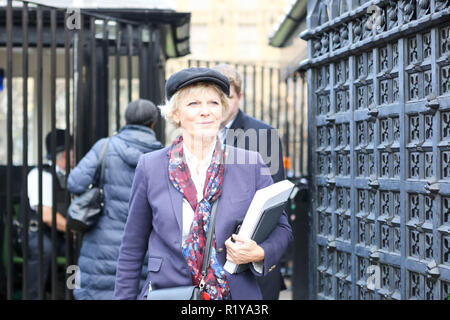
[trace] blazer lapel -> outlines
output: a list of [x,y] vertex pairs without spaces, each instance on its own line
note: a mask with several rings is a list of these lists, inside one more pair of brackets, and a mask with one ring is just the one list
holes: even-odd
[[180,234],[182,234],[182,212],[183,196],[173,185],[170,179],[169,180],[168,165],[169,161],[168,157],[169,155],[167,153],[167,159],[166,163],[165,168],[167,179],[166,178],[171,201],[171,205],[179,228]]
[[[238,130],[236,129],[241,129],[245,131],[243,120],[243,112],[239,109],[238,113],[236,117],[236,118],[232,124],[229,129]],[[225,139],[225,143],[232,146],[237,147],[237,143],[243,133],[244,132],[238,131],[237,130],[237,135],[235,134],[233,134],[232,139],[233,137],[233,141],[228,141],[228,139]]]

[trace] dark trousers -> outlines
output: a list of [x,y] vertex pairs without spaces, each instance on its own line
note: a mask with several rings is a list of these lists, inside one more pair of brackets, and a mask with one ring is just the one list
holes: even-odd
[[283,278],[281,274],[280,267],[278,264],[276,268],[263,277],[256,277],[262,294],[263,300],[278,300],[279,298],[280,291],[286,289]]
[[[28,299],[35,300],[39,298],[39,275],[41,271],[43,275],[44,285],[45,289],[51,271],[52,249],[52,245],[51,234],[48,232],[43,232],[43,271],[40,270],[38,239],[38,232],[29,231],[29,247],[28,266],[27,270],[28,274]],[[65,240],[59,232],[56,239],[57,241],[56,245],[57,255],[65,255]]]

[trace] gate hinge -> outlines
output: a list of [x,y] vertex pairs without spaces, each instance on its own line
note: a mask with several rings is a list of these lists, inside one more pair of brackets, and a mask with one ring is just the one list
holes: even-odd
[[372,179],[374,180],[370,180],[370,183],[369,181],[368,186],[372,188],[373,189],[378,189],[379,187],[379,183],[377,179]]
[[438,182],[437,182],[435,178],[434,179],[428,180],[424,187],[424,189],[430,193],[438,193],[440,190],[440,186]]
[[375,107],[369,107],[368,111],[368,115],[375,118],[377,117],[379,112],[378,108],[374,106]]
[[423,232],[423,231],[422,227],[425,222],[426,221],[420,221],[422,222],[418,222],[414,224],[415,227],[417,231],[422,232]]
[[423,71],[423,66],[422,68],[421,62],[417,62],[413,64],[413,70],[417,72],[419,72]]
[[328,123],[334,123],[335,121],[335,115],[333,114],[327,114],[326,117],[325,121]]
[[394,291],[390,291],[382,294],[383,295],[385,299],[392,299],[392,295],[394,294]]
[[423,145],[425,142],[425,140],[423,140],[415,144],[416,149],[419,151],[423,151]]
[[370,152],[371,151],[367,150],[368,144],[366,144],[360,147],[360,151],[365,154],[369,154]]
[[334,187],[336,183],[336,181],[334,177],[328,177],[326,181],[327,186],[330,187]]
[[385,70],[383,76],[384,74],[384,77],[388,79],[392,79],[393,77],[392,73],[391,75],[392,68],[387,69]]
[[385,150],[389,152],[392,152],[392,149],[393,141],[385,145],[384,146]]
[[392,226],[392,222],[395,217],[395,215],[391,215],[386,218],[386,223],[388,226]]
[[374,247],[370,249],[370,251],[369,260],[374,261],[378,261],[380,257],[380,253],[376,247]]
[[450,53],[447,53],[444,57],[444,58],[446,62],[450,62]]
[[336,249],[337,245],[336,244],[336,240],[333,238],[329,238],[327,244],[327,249],[331,251]]
[[440,270],[435,261],[436,260],[433,260],[429,262],[427,266],[427,270],[426,272],[428,277],[431,278],[436,278],[440,276]]
[[440,104],[435,93],[433,92],[429,95],[426,97],[427,101],[425,104],[426,107],[435,111],[439,108]]

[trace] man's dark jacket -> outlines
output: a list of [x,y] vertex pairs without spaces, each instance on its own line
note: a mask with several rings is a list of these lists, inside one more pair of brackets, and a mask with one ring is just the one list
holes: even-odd
[[[278,166],[277,172],[271,172],[274,183],[284,180],[285,176],[283,164],[281,141],[276,130],[271,126],[246,114],[246,113],[239,109],[237,116],[227,132],[227,135],[225,140],[226,144],[245,149],[259,152],[268,167],[272,165]],[[266,276],[257,278],[262,294],[264,300],[278,300],[280,290],[287,289],[280,271],[280,267],[278,266]],[[256,129],[256,131],[264,130],[268,135],[265,143],[261,139],[260,134],[257,134],[257,143],[252,143],[249,135],[244,133],[250,129]],[[276,146],[272,146],[272,140],[278,142],[278,151]],[[272,158],[279,162],[276,164],[269,162]],[[271,157],[272,152],[279,152],[276,156]]]
[[[235,119],[229,129],[237,130],[240,129],[244,132],[250,129],[256,129],[254,130],[268,133],[267,140],[264,144],[264,140],[261,141],[260,134],[256,134],[257,140],[256,146],[253,142],[252,144],[249,135],[245,136],[238,131],[234,131],[228,130],[227,133],[226,144],[232,145],[236,147],[243,147],[242,141],[245,145],[244,149],[249,150],[256,151],[260,153],[267,166],[275,165],[277,168],[276,172],[272,173],[272,176],[274,183],[281,181],[285,179],[282,154],[282,145],[276,129],[269,125],[248,115],[240,109]],[[278,163],[271,162],[270,160],[276,156]],[[279,146],[272,146],[272,140],[277,142]],[[272,157],[272,147],[274,152],[278,152],[278,154]]]

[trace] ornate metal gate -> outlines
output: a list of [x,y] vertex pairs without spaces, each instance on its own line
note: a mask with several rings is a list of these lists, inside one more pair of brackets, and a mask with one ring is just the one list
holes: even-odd
[[310,154],[312,188],[315,194],[312,205],[314,231],[312,236],[314,264],[310,266],[314,276],[311,296],[321,299],[448,299],[450,294],[450,1],[426,0],[385,1],[341,0],[308,2],[307,30],[300,36],[308,42],[308,58],[301,67],[307,70],[308,81]]

